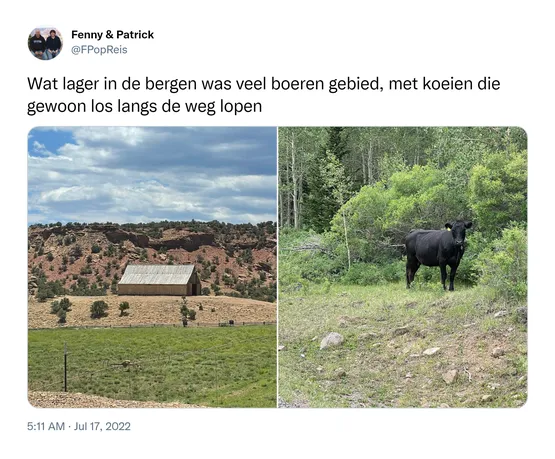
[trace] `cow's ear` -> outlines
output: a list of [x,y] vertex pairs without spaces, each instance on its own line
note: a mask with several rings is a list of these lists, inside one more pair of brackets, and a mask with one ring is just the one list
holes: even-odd
[[451,223],[447,223],[445,224],[445,228],[446,228],[450,230],[453,226]]
[[465,221],[465,228],[469,229],[470,228],[472,227],[472,223],[471,221],[467,221],[466,223]]

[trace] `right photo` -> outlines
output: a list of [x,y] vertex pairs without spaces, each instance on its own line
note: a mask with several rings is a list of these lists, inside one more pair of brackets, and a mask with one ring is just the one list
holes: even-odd
[[521,407],[527,400],[527,134],[521,127],[279,127],[278,284],[279,315],[278,336],[278,404],[279,408],[474,408]]

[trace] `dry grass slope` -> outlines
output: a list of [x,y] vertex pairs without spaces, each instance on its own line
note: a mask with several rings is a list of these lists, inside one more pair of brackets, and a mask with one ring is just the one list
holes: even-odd
[[[182,298],[173,296],[121,296],[111,295],[101,297],[68,296],[72,304],[71,311],[67,313],[67,323],[63,326],[59,325],[57,316],[50,313],[51,301],[40,303],[33,298],[29,300],[28,315],[28,328],[53,328],[79,326],[126,326],[156,324],[181,325],[180,305]],[[236,323],[245,322],[276,322],[276,303],[271,303],[254,300],[224,296],[212,297],[187,297],[188,308],[196,310],[196,320],[189,323],[193,326],[196,322],[205,323],[216,323],[233,319]],[[90,319],[90,307],[93,302],[98,300],[103,300],[109,305],[107,317],[96,319]],[[130,308],[127,315],[120,317],[119,304],[125,301],[129,302]],[[203,311],[199,309],[202,304]]]

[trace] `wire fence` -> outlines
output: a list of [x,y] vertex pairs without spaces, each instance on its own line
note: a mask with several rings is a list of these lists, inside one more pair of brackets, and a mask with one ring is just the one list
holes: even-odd
[[[69,325],[60,325],[56,327],[31,327],[27,330],[41,330],[64,329],[87,329],[110,328],[157,328],[164,327],[181,328],[185,326],[181,323],[150,323],[146,324],[111,325],[111,324],[106,325],[100,324],[96,325],[81,325],[77,326]],[[204,327],[221,327],[244,326],[277,325],[277,321],[248,322],[246,321],[234,321],[231,324],[229,321],[221,322],[204,322],[188,321],[188,323],[185,327],[191,328]]]
[[[51,364],[43,365],[34,360],[29,366],[29,391],[65,391],[104,396],[109,398],[121,400],[170,401],[212,406],[251,406],[242,397],[250,391],[257,404],[263,399],[269,408],[275,406],[276,390],[275,386],[277,357],[276,341],[274,336],[238,339],[227,339],[223,342],[200,349],[193,349],[176,352],[170,349],[166,351],[154,349],[150,352],[138,351],[131,345],[115,352],[108,359],[105,354],[108,347],[100,349],[91,349],[84,345],[59,344],[51,357]],[[36,349],[34,359],[42,355]]]

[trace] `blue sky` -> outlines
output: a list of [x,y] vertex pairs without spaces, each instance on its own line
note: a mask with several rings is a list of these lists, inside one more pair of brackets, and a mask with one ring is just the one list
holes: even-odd
[[28,224],[60,221],[133,223],[163,220],[217,220],[232,223],[276,221],[276,128],[213,127],[207,128],[159,127],[98,127],[44,128],[31,129],[28,138]]

